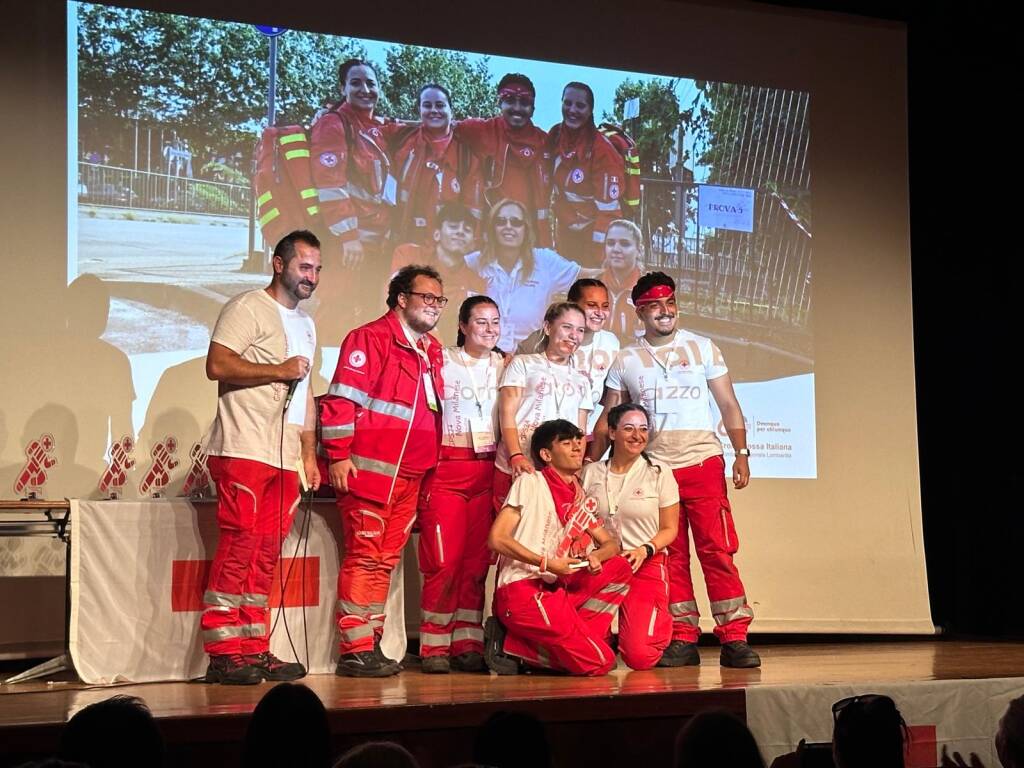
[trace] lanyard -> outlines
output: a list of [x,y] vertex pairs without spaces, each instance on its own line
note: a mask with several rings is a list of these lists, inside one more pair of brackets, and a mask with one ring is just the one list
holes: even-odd
[[427,354],[420,346],[410,330],[405,323],[400,320],[400,324],[407,340],[412,348],[423,360],[426,364],[426,368],[428,372],[431,370],[431,365],[430,360]]
[[[556,404],[556,410],[559,418],[562,418],[562,404],[566,398],[565,382],[560,382],[556,375],[550,359],[546,353],[542,353],[552,380],[553,392]],[[565,364],[569,372],[570,385],[571,383],[572,373],[575,369],[571,357]],[[561,389],[561,397],[558,396]],[[574,417],[573,424],[577,420]],[[576,418],[579,418],[577,413]]]
[[645,337],[640,339],[641,344],[650,354],[653,360],[658,367],[662,369],[665,381],[669,381],[669,370],[676,354],[669,344],[666,357],[666,362],[662,362],[657,356],[655,348],[649,344]]
[[[478,417],[483,418],[483,409],[479,394],[480,390],[473,372],[473,367],[470,362],[462,347],[459,350],[460,357],[466,369],[471,380]],[[493,356],[488,352],[488,361],[487,370],[485,377],[484,387],[487,387],[490,380],[490,373],[493,366]]]
[[[614,518],[617,515],[618,509],[621,504],[623,495],[629,485],[629,481],[633,474],[637,465],[640,461],[642,457],[638,457],[624,474],[620,475],[611,471],[610,460],[606,461],[606,469],[605,488],[607,504],[610,518]],[[610,479],[613,474],[617,477],[622,477],[622,485],[619,490],[615,503],[612,503],[612,497],[610,485]]]

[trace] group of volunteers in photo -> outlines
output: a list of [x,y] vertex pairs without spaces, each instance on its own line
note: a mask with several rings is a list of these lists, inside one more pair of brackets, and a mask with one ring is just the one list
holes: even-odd
[[[638,204],[639,160],[631,139],[619,130],[594,124],[594,92],[583,82],[568,82],[561,95],[562,121],[546,132],[532,123],[537,93],[528,76],[507,73],[496,86],[499,115],[453,120],[454,97],[445,84],[425,83],[418,92],[419,122],[398,121],[377,114],[380,84],[372,64],[352,58],[339,66],[340,100],[318,111],[309,135],[309,168],[317,200],[315,221],[327,267],[316,314],[326,344],[337,345],[339,329],[363,323],[376,305],[374,293],[400,266],[416,263],[432,266],[445,274],[453,300],[470,294],[490,295],[503,316],[501,347],[511,350],[536,328],[553,294],[564,294],[577,277],[602,278],[614,291],[617,313],[608,329],[627,339],[637,330],[626,295],[638,275],[641,247],[640,231],[629,219]],[[448,344],[455,338],[455,321],[445,320],[437,333]]]
[[[744,420],[722,353],[711,340],[679,327],[675,281],[663,272],[640,273],[640,230],[620,213],[622,158],[593,126],[593,93],[582,83],[570,83],[563,93],[563,122],[547,134],[532,125],[534,86],[522,75],[507,75],[498,85],[500,116],[452,123],[450,93],[436,84],[420,90],[421,124],[401,126],[378,120],[376,74],[366,62],[348,61],[340,67],[343,101],[314,123],[310,144],[321,214],[330,222],[325,242],[309,230],[294,230],[275,245],[270,286],[241,294],[225,304],[211,337],[206,374],[219,383],[217,415],[205,444],[218,494],[219,541],[203,602],[202,631],[210,682],[240,684],[300,678],[307,670],[270,653],[267,615],[272,574],[300,499],[298,464],[312,490],[329,483],[337,499],[344,539],[337,585],[338,676],[386,677],[403,668],[380,649],[391,576],[415,527],[422,575],[420,654],[425,673],[548,670],[587,676],[612,670],[617,651],[631,669],[698,665],[700,626],[690,569],[690,536],[703,570],[724,667],[757,667],[761,661],[746,639],[752,611],[733,558],[739,546],[726,487],[725,461],[710,402],[714,399],[735,454],[730,477],[738,490],[750,480]],[[319,329],[339,335],[339,360],[327,393],[315,399],[308,381]],[[385,314],[326,327],[324,318],[371,284],[387,285]],[[324,265],[317,324],[299,307],[319,286]],[[492,615],[484,622],[485,580],[496,562]],[[395,231],[402,233],[386,269],[371,275]]]

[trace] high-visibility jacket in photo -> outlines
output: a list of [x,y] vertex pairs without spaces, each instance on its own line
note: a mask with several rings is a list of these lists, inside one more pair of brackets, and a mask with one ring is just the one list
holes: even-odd
[[455,129],[455,139],[466,142],[480,160],[483,180],[483,192],[488,208],[504,198],[516,200],[524,204],[535,216],[536,246],[549,248],[552,243],[550,227],[550,210],[549,159],[546,147],[546,133],[531,123],[520,128],[512,129],[502,116],[487,119],[473,118],[457,121]]
[[396,193],[396,206],[392,229],[392,241],[398,243],[431,244],[433,233],[437,225],[436,216],[441,206],[450,202],[459,202],[469,209],[479,223],[484,205],[479,160],[466,143],[455,138],[452,133],[440,140],[434,140],[420,127],[404,127],[388,132],[393,134],[389,144],[392,160],[391,172]]
[[623,215],[620,199],[624,191],[625,169],[623,158],[607,138],[595,128],[589,125],[573,130],[560,123],[549,130],[547,148],[552,160],[551,185],[553,189],[553,211],[556,224],[555,249],[568,257],[573,257],[561,243],[575,240],[573,236],[586,235],[587,263],[601,264],[605,255],[603,251],[605,235],[610,223]]
[[387,232],[391,208],[385,198],[385,183],[391,168],[384,141],[384,120],[378,117],[368,118],[345,102],[339,107],[325,113],[312,125],[310,141],[310,166],[319,200],[319,213],[323,225],[342,242],[355,241],[361,231],[383,234]]
[[[414,454],[420,459],[427,456],[425,469],[436,465],[441,433],[440,403],[444,392],[442,346],[431,334],[424,334],[415,350],[411,345],[394,311],[350,332],[342,343],[337,368],[327,394],[320,401],[321,443],[330,463],[349,458],[357,469],[357,476],[348,476],[349,491],[357,496],[384,504],[389,503],[396,478],[406,458]],[[426,408],[423,387],[433,385],[433,396],[439,407],[430,413],[435,425],[432,445],[419,444],[412,436],[414,424],[424,415],[416,409]]]

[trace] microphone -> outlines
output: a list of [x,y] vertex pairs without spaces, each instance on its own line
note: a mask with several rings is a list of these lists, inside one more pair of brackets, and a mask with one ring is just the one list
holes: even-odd
[[298,385],[302,379],[294,379],[289,383],[287,393],[284,402],[284,411],[288,410]]

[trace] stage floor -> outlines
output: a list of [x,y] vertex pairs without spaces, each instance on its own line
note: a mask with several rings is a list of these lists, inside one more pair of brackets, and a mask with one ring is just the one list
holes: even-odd
[[[337,733],[389,735],[409,731],[473,729],[497,709],[527,709],[547,722],[658,718],[683,718],[708,708],[726,709],[743,717],[745,689],[763,686],[797,686],[1024,677],[1024,643],[965,642],[937,640],[885,642],[759,645],[764,665],[758,670],[732,670],[719,667],[717,645],[701,648],[702,667],[633,672],[623,667],[602,678],[576,678],[536,675],[506,677],[478,674],[424,675],[414,666],[396,677],[382,680],[356,680],[327,675],[309,676],[302,681],[321,697]],[[138,696],[144,699],[161,722],[169,743],[212,741],[207,731],[216,730],[218,740],[240,739],[247,717],[269,685],[235,687],[192,683],[169,683],[94,687],[71,681],[35,682],[0,686],[0,742],[38,737],[50,742],[60,725],[82,707],[118,693]]]

